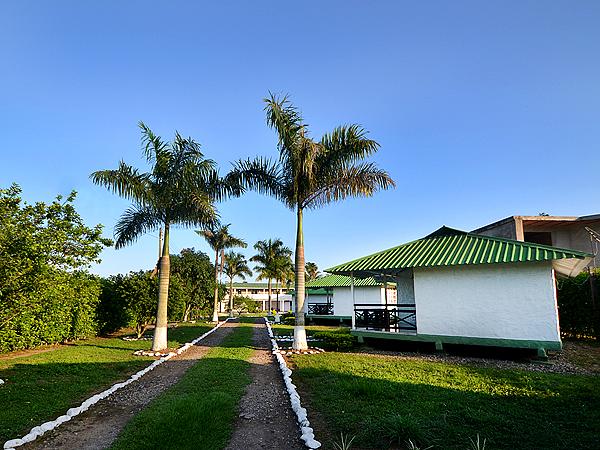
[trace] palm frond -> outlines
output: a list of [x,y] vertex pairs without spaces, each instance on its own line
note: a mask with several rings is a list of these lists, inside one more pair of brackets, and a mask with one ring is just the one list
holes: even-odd
[[157,162],[159,156],[167,152],[169,147],[168,143],[163,141],[160,137],[153,133],[151,129],[141,121],[137,124],[142,132],[142,142],[143,152],[148,162],[151,163]]
[[136,169],[120,160],[117,170],[104,170],[93,172],[90,176],[93,183],[107,188],[112,192],[124,198],[136,201],[142,203],[146,203],[150,201],[149,195],[151,185],[150,174],[146,173],[141,173]]
[[266,158],[257,157],[253,160],[240,160],[234,164],[234,167],[227,177],[231,184],[256,191],[260,193],[272,196],[289,205],[288,186],[278,163]]
[[340,168],[337,170],[329,173],[327,178],[320,180],[320,185],[316,188],[311,196],[307,198],[304,207],[311,208],[316,208],[332,202],[342,200],[349,197],[368,197],[373,195],[377,191],[395,187],[395,183],[386,171],[379,169],[375,164],[367,162]]
[[267,125],[277,131],[279,141],[278,145],[281,151],[285,149],[293,149],[296,141],[301,134],[305,127],[302,117],[298,109],[290,101],[287,95],[280,97],[270,92],[269,97],[264,99]]
[[315,163],[320,170],[334,170],[362,160],[375,153],[380,147],[376,141],[367,138],[367,131],[357,124],[341,126],[336,128],[330,133],[324,135],[320,142],[322,150],[317,156]]
[[158,212],[151,208],[147,207],[141,207],[131,206],[124,212],[115,226],[115,235],[116,239],[115,246],[118,249],[136,241],[142,235],[158,228],[164,223],[164,218]]

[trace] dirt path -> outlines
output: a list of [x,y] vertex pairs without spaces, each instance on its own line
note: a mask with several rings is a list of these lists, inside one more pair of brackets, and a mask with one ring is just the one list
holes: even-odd
[[262,319],[258,319],[254,326],[253,343],[257,350],[250,360],[252,366],[250,373],[253,381],[248,386],[239,406],[239,415],[232,438],[226,450],[234,450],[270,449],[277,450],[300,450],[305,449],[299,437],[299,429],[278,367],[271,352],[271,344],[267,334],[266,327]]
[[19,448],[26,449],[97,450],[108,448],[116,439],[128,421],[151,402],[154,398],[177,382],[189,368],[205,355],[210,348],[219,344],[238,324],[234,322],[228,322],[217,330],[179,356],[174,357],[159,366],[136,381],[116,392],[109,398],[102,400],[85,412],[31,443]]

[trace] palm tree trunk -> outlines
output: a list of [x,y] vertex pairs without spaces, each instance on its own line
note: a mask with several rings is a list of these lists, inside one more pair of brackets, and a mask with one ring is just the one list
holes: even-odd
[[159,351],[167,348],[167,317],[168,297],[170,273],[169,238],[169,223],[165,222],[164,239],[162,253],[159,264],[159,289],[157,314],[152,346],[152,351]]
[[278,286],[279,280],[276,279],[276,300],[277,308],[281,310],[279,300],[279,288]]
[[212,322],[218,322],[219,319],[218,314],[218,293],[219,285],[218,280],[219,270],[218,261],[219,251],[218,248],[215,252],[215,272],[214,279],[215,281],[214,296],[213,315]]
[[269,311],[271,312],[273,308],[272,309],[271,294],[271,278],[268,278],[268,297]]
[[295,320],[293,349],[298,350],[304,350],[308,348],[306,337],[304,311],[305,289],[305,261],[304,252],[303,229],[303,212],[302,208],[298,207],[297,214],[297,230],[295,254],[295,289],[296,297],[295,314],[296,318]]
[[233,277],[230,277],[229,296],[229,317],[232,318],[233,318],[233,305],[234,307],[233,298]]

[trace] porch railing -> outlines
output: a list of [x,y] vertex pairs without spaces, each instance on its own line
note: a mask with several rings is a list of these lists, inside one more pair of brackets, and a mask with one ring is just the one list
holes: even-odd
[[333,304],[329,303],[308,303],[308,314],[315,315],[333,315],[334,311]]
[[374,304],[355,304],[355,327],[379,331],[397,332],[404,331],[416,331],[416,309],[414,304],[384,304],[380,305]]

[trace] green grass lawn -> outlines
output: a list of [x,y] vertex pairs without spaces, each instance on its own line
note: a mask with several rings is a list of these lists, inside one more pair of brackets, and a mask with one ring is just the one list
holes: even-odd
[[252,347],[252,327],[246,323],[250,320],[242,318],[242,323],[229,335],[225,338],[221,345],[212,349],[196,364],[189,369],[178,383],[160,396],[130,422],[114,445],[113,449],[201,449],[211,450],[225,447],[230,438],[237,415],[237,407],[246,387],[251,381],[248,373],[250,366],[248,360],[254,351]]
[[597,449],[600,441],[600,376],[590,376],[549,374],[526,371],[492,369],[413,359],[344,353],[325,353],[317,355],[293,356],[294,380],[301,390],[318,438],[326,443],[325,448],[331,448],[331,442],[339,438],[340,432],[355,437],[354,448],[405,448],[409,439],[423,447],[432,446],[437,449],[467,449],[471,446],[469,439],[478,436],[488,439],[486,449]]
[[[151,358],[133,356],[132,351],[143,348],[150,349],[151,341],[124,341],[119,338],[95,338],[56,347],[47,351],[35,352],[12,358],[10,354],[0,357],[0,378],[7,382],[0,387],[0,442],[20,436],[32,427],[63,414],[69,408],[77,405],[83,400],[148,365]],[[177,347],[209,330],[213,326],[206,323],[184,324],[169,330],[169,347]]]

